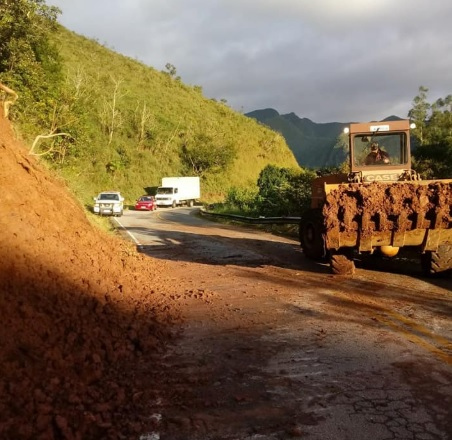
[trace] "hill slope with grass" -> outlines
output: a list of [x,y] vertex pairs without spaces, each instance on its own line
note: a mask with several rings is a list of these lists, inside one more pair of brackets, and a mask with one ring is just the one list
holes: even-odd
[[58,170],[81,201],[88,204],[99,190],[119,189],[130,203],[148,188],[158,186],[163,176],[199,175],[201,179],[202,198],[207,201],[220,200],[231,186],[246,187],[255,184],[260,171],[268,164],[291,167],[299,167],[294,156],[281,135],[233,110],[223,103],[203,97],[201,86],[188,86],[172,72],[161,72],[138,61],[116,53],[94,41],[69,31],[60,25],[50,38],[58,49],[62,64],[62,82],[58,96],[47,115],[39,114],[40,103],[34,103],[26,109],[19,102],[14,111],[23,138],[31,145],[37,134],[64,133],[60,136],[40,139],[33,149],[33,154],[39,154],[52,167]]

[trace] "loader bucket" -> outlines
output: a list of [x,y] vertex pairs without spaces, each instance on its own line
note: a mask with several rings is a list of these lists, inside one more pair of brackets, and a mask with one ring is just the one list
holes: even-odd
[[325,245],[327,250],[338,250],[342,248],[354,248],[362,252],[372,252],[374,248],[384,246],[402,247],[407,246],[419,246],[422,253],[428,251],[436,251],[440,245],[452,244],[452,178],[451,180],[413,181],[362,184],[358,183],[342,184],[329,188],[325,185],[326,202],[323,208],[326,229],[325,236]]

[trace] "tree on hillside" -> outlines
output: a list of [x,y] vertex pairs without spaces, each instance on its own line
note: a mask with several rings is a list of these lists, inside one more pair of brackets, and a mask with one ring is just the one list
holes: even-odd
[[60,59],[56,48],[50,44],[48,35],[55,28],[57,16],[61,11],[56,7],[46,5],[44,0],[0,0],[0,78],[2,82],[17,91],[21,98],[17,105],[22,108],[26,108],[36,101],[45,101],[50,94],[58,89],[54,84],[62,80]]
[[417,147],[413,153],[413,164],[416,170],[425,178],[448,178],[452,177],[452,95],[449,95],[445,98],[441,98],[432,104],[427,102],[427,95],[428,89],[424,87],[419,87],[419,95],[414,98],[413,103],[413,108],[409,111],[408,115],[416,125],[416,129],[413,130],[413,134],[418,143]]
[[449,95],[444,98],[439,99],[431,105],[431,112],[427,128],[427,142],[432,145],[441,143],[445,143],[449,145],[452,143],[452,95]]
[[73,128],[77,118],[73,112],[77,98],[69,86],[65,84],[61,59],[57,48],[51,41],[51,33],[57,29],[57,17],[61,12],[57,7],[45,5],[45,0],[0,0],[0,80],[16,91],[20,98],[16,104],[17,111],[12,114],[29,128],[25,130],[29,133],[39,131],[30,150],[30,154],[43,155],[55,162],[63,163],[68,153],[73,153],[75,149],[72,135],[67,132],[68,128]]
[[119,90],[121,85],[123,81],[122,79],[116,79],[111,76],[110,77],[114,85],[111,97],[109,100],[105,99],[104,101],[102,110],[100,114],[100,118],[102,126],[105,131],[108,135],[108,146],[112,143],[114,132],[115,134],[116,129],[120,127],[122,123],[121,113],[118,107],[118,102],[123,96]]
[[213,137],[203,133],[199,133],[189,139],[185,139],[181,147],[180,156],[182,162],[188,170],[198,176],[203,177],[206,173],[215,174],[224,171],[231,165],[237,156],[236,150],[233,144],[220,141],[216,141]]
[[175,77],[177,72],[177,70],[175,66],[170,63],[166,63],[165,67],[167,71],[167,72],[171,77]]
[[408,113],[409,118],[416,123],[416,127],[412,132],[419,141],[421,145],[425,142],[424,138],[424,134],[428,117],[429,111],[431,107],[427,100],[427,96],[428,88],[421,86],[419,88],[419,93],[413,100],[413,107]]
[[153,113],[148,109],[146,103],[143,103],[143,105],[139,104],[137,105],[132,122],[138,134],[138,144],[137,148],[141,150],[148,148],[148,142],[152,137],[152,129],[155,125],[155,117]]
[[167,62],[165,66],[166,69],[167,70],[162,72],[164,73],[175,79],[176,81],[180,81],[182,77],[178,76],[177,75],[177,71],[176,67],[172,64]]

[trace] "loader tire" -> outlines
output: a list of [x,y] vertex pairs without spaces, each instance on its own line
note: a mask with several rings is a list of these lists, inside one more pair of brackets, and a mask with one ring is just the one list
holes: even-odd
[[303,216],[299,229],[300,243],[304,253],[309,258],[315,260],[322,260],[326,258],[326,253],[324,235],[324,223],[322,214],[320,210],[311,210]]
[[330,257],[330,266],[333,273],[339,275],[351,275],[355,273],[355,266],[354,262],[349,255],[345,254],[332,254]]
[[446,276],[451,274],[452,270],[452,245],[439,245],[437,252],[427,252],[421,255],[421,262],[422,268],[424,275],[429,276]]

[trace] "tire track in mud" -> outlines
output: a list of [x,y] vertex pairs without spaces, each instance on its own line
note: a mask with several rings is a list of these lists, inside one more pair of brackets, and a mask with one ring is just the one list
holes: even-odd
[[[394,299],[388,299],[387,296],[393,295],[390,284],[378,288],[371,282],[369,286],[365,286],[366,280],[360,280],[352,278],[340,278],[340,288],[338,289],[338,278],[336,275],[333,280],[323,280],[324,286],[331,288],[323,291],[334,298],[342,300],[349,307],[352,303],[372,319],[389,328],[409,341],[415,344],[434,355],[443,362],[452,366],[452,343],[450,339],[441,335],[412,318],[396,311],[397,307],[401,309],[402,305],[394,305]],[[318,285],[318,280],[308,282],[304,276],[304,281],[311,285]],[[350,286],[349,293],[344,290],[344,286]],[[397,285],[396,288],[403,291],[403,287]],[[383,305],[381,301],[385,301],[388,303]],[[448,330],[452,331],[452,327]],[[385,292],[388,292],[385,297]]]
[[[416,346],[402,342],[412,340],[399,327],[395,330],[385,321],[393,317],[398,324],[417,322],[391,308],[404,308],[407,303],[400,300],[404,293],[389,300],[389,294],[396,290],[396,285],[374,284],[366,277],[347,279],[268,266],[258,268],[229,266],[210,271],[208,266],[200,266],[204,288],[212,292],[212,303],[208,305],[192,304],[181,333],[183,338],[165,360],[165,368],[173,371],[174,381],[167,385],[174,393],[162,408],[162,438],[201,440],[221,439],[278,440],[296,437],[360,439],[365,429],[368,438],[385,439],[428,438],[442,440],[449,431],[447,419],[450,384],[448,370],[417,341]],[[419,331],[437,336],[440,344],[442,337],[426,327],[419,326]],[[200,281],[193,276],[194,286]]]
[[[407,317],[399,313],[390,310],[382,306],[375,306],[371,309],[367,307],[365,301],[353,299],[353,302],[360,304],[361,309],[380,323],[385,326],[390,328],[397,333],[403,336],[409,341],[418,345],[433,354],[448,365],[452,365],[452,343],[447,339],[433,332],[426,327]],[[346,294],[335,292],[334,295],[349,300],[350,296]],[[380,311],[375,313],[375,308]],[[358,291],[355,288],[355,293]]]

